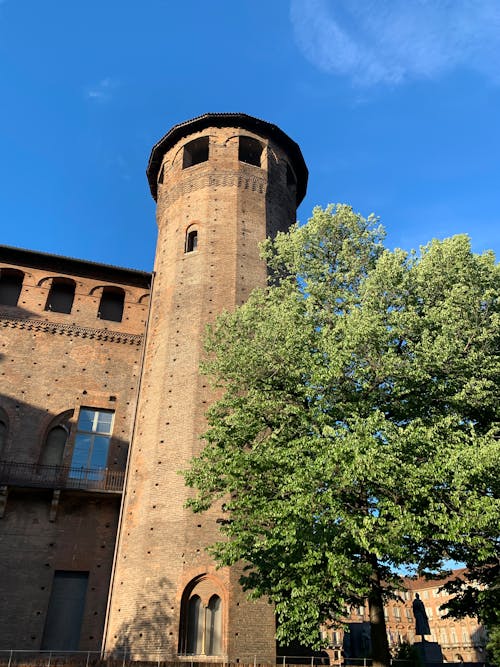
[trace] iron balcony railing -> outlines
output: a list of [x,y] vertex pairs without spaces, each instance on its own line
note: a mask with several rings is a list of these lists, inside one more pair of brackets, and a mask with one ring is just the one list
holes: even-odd
[[60,489],[69,489],[113,493],[118,494],[122,492],[124,480],[124,472],[105,469],[77,468],[71,466],[55,465],[45,465],[7,461],[0,461],[0,486],[15,486]]

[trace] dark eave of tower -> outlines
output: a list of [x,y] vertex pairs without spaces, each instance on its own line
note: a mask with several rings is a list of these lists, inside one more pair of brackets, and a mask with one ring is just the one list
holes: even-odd
[[126,285],[149,288],[151,281],[151,274],[143,271],[110,265],[58,255],[35,251],[0,244],[0,262],[14,266],[45,269],[51,272],[58,272],[67,275],[91,278]]
[[157,179],[163,157],[168,150],[181,139],[210,127],[236,127],[250,131],[273,140],[285,150],[289,157],[297,179],[297,206],[301,203],[306,193],[308,177],[308,170],[299,146],[285,133],[277,126],[266,121],[241,113],[208,113],[173,126],[153,148],[150,157],[146,172],[152,195],[156,202],[157,196]]

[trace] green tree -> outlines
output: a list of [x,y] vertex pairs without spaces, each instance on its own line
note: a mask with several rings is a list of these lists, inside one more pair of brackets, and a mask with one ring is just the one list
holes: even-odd
[[498,449],[499,319],[500,272],[492,253],[472,254],[467,236],[432,242],[417,253],[383,249],[383,231],[373,217],[365,219],[345,205],[315,209],[311,221],[263,244],[263,255],[273,276],[267,289],[254,291],[242,308],[221,314],[207,334],[205,373],[211,375],[220,398],[209,410],[205,449],[185,473],[187,484],[198,489],[189,505],[199,512],[218,502],[228,511],[221,525],[222,538],[211,550],[220,565],[247,563],[242,583],[252,596],[267,596],[276,606],[279,638],[318,647],[321,621],[339,622],[348,607],[368,598],[374,665],[390,664],[382,603],[401,585],[398,575],[402,567],[436,571],[457,546],[484,561],[494,556],[500,508],[494,485],[500,462]]
[[[464,549],[459,544],[459,549],[455,552],[455,556],[461,557],[467,565],[467,571],[445,584],[442,588],[454,596],[446,605],[445,611],[447,617],[462,618],[466,616],[474,616],[488,628],[489,642],[487,646],[490,661],[500,667],[500,559],[498,555],[498,543],[491,550],[494,555],[486,561],[479,561],[473,551]],[[496,489],[496,496],[500,495]],[[500,483],[497,478],[497,487]]]
[[500,664],[500,623],[492,629],[489,634],[489,640],[487,646],[489,657],[492,664],[498,667]]

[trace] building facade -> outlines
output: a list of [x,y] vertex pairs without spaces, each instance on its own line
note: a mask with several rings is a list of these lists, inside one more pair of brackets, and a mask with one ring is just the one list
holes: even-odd
[[[446,617],[446,605],[451,595],[440,589],[449,579],[434,580],[408,578],[403,580],[405,588],[397,593],[395,598],[386,603],[384,610],[390,649],[393,656],[397,656],[402,644],[413,644],[421,641],[421,637],[415,635],[415,621],[411,605],[418,593],[426,609],[431,635],[426,635],[426,641],[438,643],[441,648],[444,662],[485,662],[487,637],[486,630],[475,618],[465,617],[459,620]],[[343,628],[323,627],[323,635],[328,646],[328,654],[332,663],[340,663],[346,658],[362,659],[370,656],[370,636],[368,606],[366,604],[351,608]],[[449,578],[454,579],[463,574],[465,570],[455,570]]]
[[[204,548],[218,538],[219,506],[199,517],[184,509],[188,492],[179,473],[200,450],[206,410],[215,397],[199,371],[205,325],[224,309],[231,309],[244,302],[254,287],[266,285],[267,271],[258,253],[258,243],[293,224],[307,185],[307,169],[298,145],[274,125],[242,114],[208,114],[173,127],[153,148],[147,172],[151,192],[157,203],[158,238],[154,270],[150,273],[0,246],[0,571],[0,649],[108,651],[140,658],[218,661],[275,661],[274,610],[265,600],[250,603],[240,588],[238,568],[217,569]],[[446,603],[435,582],[408,581],[407,590],[385,608],[392,649],[414,640],[411,601],[418,590],[427,609],[434,641],[440,642],[446,659],[481,660],[485,632],[471,618],[459,623],[443,619],[438,607]],[[348,636],[341,629],[324,628],[332,662],[347,653],[361,657],[370,650],[367,608],[351,609]]]
[[143,335],[149,306],[150,274],[2,247],[0,251],[1,386],[0,391],[0,579],[1,618],[0,648],[52,648],[98,649],[102,636],[128,447],[140,374]]
[[4,247],[0,251],[0,317],[2,324],[0,419],[0,564],[9,577],[1,577],[0,592],[4,601],[0,648],[125,651],[136,658],[198,656],[206,660],[275,659],[274,613],[267,601],[249,602],[238,584],[238,569],[216,569],[204,548],[216,539],[219,507],[199,519],[184,508],[188,492],[179,473],[200,450],[206,410],[214,396],[198,371],[204,328],[220,311],[243,303],[254,286],[265,286],[267,275],[257,244],[293,224],[307,185],[307,169],[298,145],[276,126],[243,114],[208,114],[173,127],[153,148],[147,172],[151,191],[157,203],[158,244],[152,274]]

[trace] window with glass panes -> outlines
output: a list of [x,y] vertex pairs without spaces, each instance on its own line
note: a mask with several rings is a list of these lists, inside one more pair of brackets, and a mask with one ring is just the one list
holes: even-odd
[[106,410],[97,410],[90,408],[82,408],[80,411],[71,466],[75,471],[79,469],[101,469],[106,467],[110,440],[112,431],[113,419],[114,412]]

